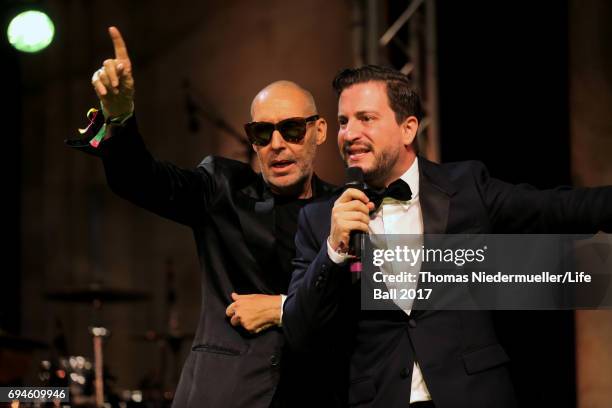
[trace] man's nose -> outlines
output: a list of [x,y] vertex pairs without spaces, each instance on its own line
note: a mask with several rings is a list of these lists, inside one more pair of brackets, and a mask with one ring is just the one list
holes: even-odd
[[274,130],[271,137],[270,143],[270,147],[274,150],[278,150],[282,149],[286,147],[286,143],[282,136],[278,130]]
[[358,125],[357,121],[355,121],[349,120],[341,131],[342,131],[342,135],[345,140],[351,142],[356,140],[360,138],[361,132]]

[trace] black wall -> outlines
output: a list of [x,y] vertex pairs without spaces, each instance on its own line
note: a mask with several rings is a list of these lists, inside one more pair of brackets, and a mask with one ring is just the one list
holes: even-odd
[[[544,188],[570,183],[569,126],[568,117],[568,5],[566,1],[531,2],[527,1],[442,1],[437,2],[437,23],[438,27],[441,155],[444,162],[473,159],[485,162],[493,176],[514,183],[526,182]],[[573,312],[504,311],[494,313],[499,335],[512,360],[511,369],[521,407],[576,407],[574,326]]]
[[2,153],[0,163],[0,172],[3,176],[2,188],[2,224],[3,228],[1,277],[0,284],[0,329],[13,333],[18,333],[20,328],[20,252],[21,240],[20,236],[21,190],[20,176],[21,162],[21,87],[19,63],[17,52],[8,42],[6,35],[6,30],[14,9],[4,4],[0,9],[0,22],[3,29],[0,44],[0,76],[3,80],[1,97],[3,101],[1,133]]

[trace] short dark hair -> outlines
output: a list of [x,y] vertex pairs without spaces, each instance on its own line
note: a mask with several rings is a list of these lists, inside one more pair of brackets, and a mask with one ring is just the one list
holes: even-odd
[[397,123],[401,125],[408,116],[415,116],[420,123],[424,115],[420,98],[407,76],[392,68],[373,65],[366,65],[361,67],[344,69],[337,74],[332,83],[338,97],[339,97],[343,90],[355,84],[376,81],[384,82],[386,85],[390,108],[394,111]]

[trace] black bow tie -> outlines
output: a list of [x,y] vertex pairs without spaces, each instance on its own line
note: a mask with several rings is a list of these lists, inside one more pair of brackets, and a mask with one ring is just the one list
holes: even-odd
[[412,194],[411,190],[409,186],[406,182],[399,178],[389,185],[386,189],[380,190],[367,190],[365,191],[368,197],[375,205],[375,209],[379,207],[385,197],[389,197],[401,201],[408,201],[412,198]]

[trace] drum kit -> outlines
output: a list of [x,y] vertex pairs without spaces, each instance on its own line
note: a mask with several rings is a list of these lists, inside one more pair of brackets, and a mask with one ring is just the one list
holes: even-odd
[[[148,387],[140,390],[118,390],[113,385],[115,379],[110,373],[104,362],[104,343],[110,336],[110,329],[94,323],[88,329],[92,342],[92,358],[78,355],[62,355],[66,350],[64,335],[54,341],[55,356],[41,361],[38,373],[41,386],[69,388],[71,405],[78,407],[112,408],[143,407],[161,408],[170,406],[174,393],[172,389],[163,389],[162,381],[149,381]],[[84,287],[45,292],[45,298],[52,301],[72,303],[88,303],[92,305],[96,315],[105,303],[129,303],[147,300],[151,297],[145,292],[115,288],[97,284]],[[10,335],[0,331],[0,358],[2,362],[0,370],[0,384],[11,384],[16,380],[24,377],[26,368],[18,371],[17,367],[28,367],[13,356],[19,356],[19,351],[32,351],[36,349],[50,349],[49,345],[39,341]],[[193,339],[193,333],[183,334],[171,328],[171,333],[151,331],[130,336],[134,341],[155,342],[161,346],[162,351],[169,350],[173,354],[174,368],[178,367],[179,352],[182,342]],[[166,366],[166,359],[162,358],[162,364]],[[163,367],[160,371],[164,372],[167,367]],[[8,350],[15,350],[8,355]]]

